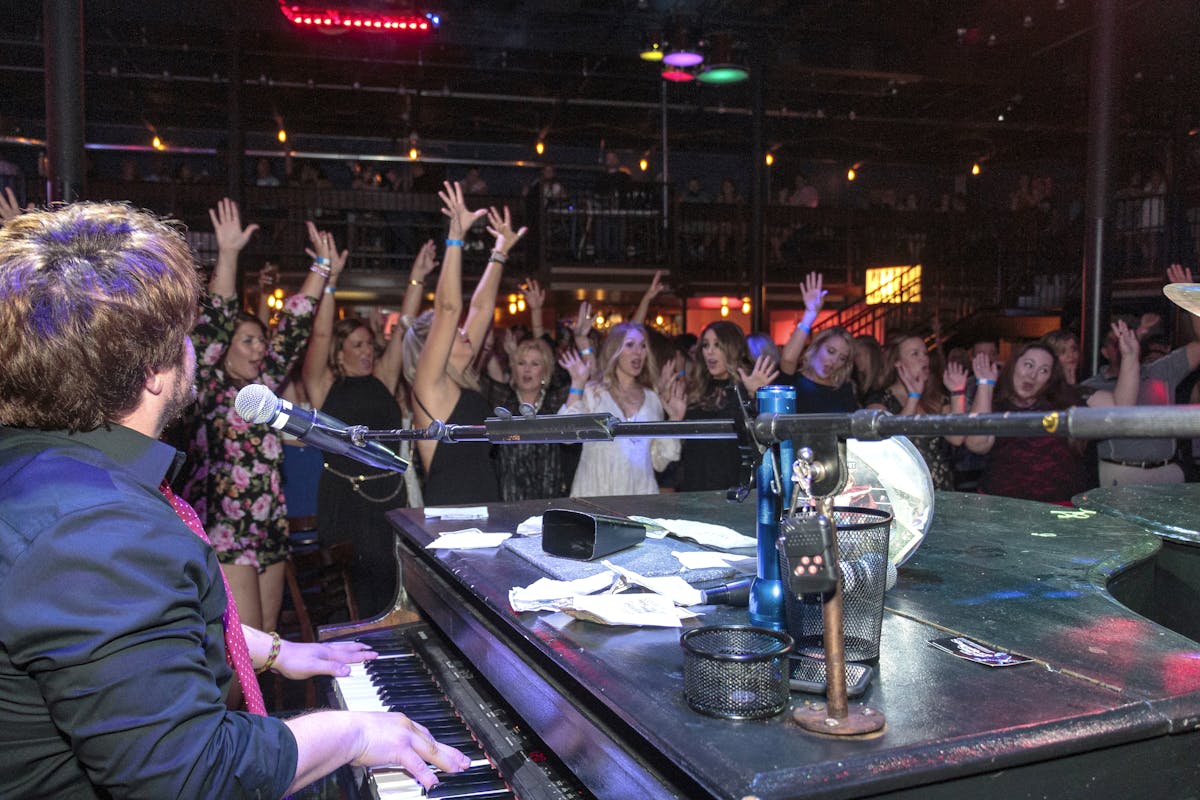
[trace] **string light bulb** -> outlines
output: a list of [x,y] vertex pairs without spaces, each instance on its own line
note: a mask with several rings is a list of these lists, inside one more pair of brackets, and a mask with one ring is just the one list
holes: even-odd
[[857,175],[855,168],[852,167],[847,170],[846,176],[847,180],[852,182],[856,179]]
[[981,171],[981,166],[978,162],[974,162],[971,168],[971,173],[974,177],[980,175]]
[[156,150],[165,150],[165,144],[158,135],[155,135],[152,140],[152,147]]
[[648,159],[642,157],[639,162],[639,168],[642,172],[646,172],[649,168],[649,164]]
[[742,314],[749,315],[751,311],[751,302],[750,297],[742,297]]
[[414,161],[418,159],[420,154],[419,149],[415,146],[411,146],[408,152],[409,159]]
[[277,138],[280,143],[287,143],[287,133],[285,129],[281,127],[277,133]]
[[535,146],[536,153],[540,156],[544,154],[545,150],[545,144],[543,140],[538,140]]
[[773,166],[775,159],[773,153],[768,152],[765,156],[765,163],[767,167]]

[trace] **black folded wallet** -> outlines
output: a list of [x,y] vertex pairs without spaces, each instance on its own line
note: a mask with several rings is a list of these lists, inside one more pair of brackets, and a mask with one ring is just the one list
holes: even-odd
[[542,516],[542,550],[548,554],[561,557],[588,561],[603,557],[640,543],[645,539],[645,525],[626,518],[564,509],[547,509]]

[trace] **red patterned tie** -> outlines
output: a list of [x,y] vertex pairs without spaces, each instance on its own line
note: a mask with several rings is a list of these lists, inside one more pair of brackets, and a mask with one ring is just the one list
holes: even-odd
[[[241,685],[247,708],[252,714],[267,715],[260,687],[255,674],[234,597],[222,570],[222,574],[227,600],[227,607],[223,618],[227,661],[234,670]],[[165,480],[159,488],[182,521],[198,536],[204,541],[211,544],[193,508],[175,494]]]

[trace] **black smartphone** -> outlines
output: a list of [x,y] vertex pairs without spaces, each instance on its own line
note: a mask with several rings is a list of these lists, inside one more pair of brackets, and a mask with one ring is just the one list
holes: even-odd
[[[806,656],[792,655],[789,659],[789,686],[794,691],[824,695],[826,691],[826,664],[824,660]],[[869,665],[856,662],[847,662],[845,666],[847,689],[847,697],[857,697],[865,692],[873,676],[873,668]]]

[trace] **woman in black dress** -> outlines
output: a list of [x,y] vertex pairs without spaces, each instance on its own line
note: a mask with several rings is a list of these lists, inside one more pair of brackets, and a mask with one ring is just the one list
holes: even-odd
[[[743,413],[738,403],[735,386],[741,386],[747,399],[753,403],[757,390],[773,381],[779,375],[773,361],[765,354],[752,362],[744,334],[736,324],[722,320],[710,323],[702,332],[698,346],[698,355],[689,388],[686,420],[735,419]],[[682,443],[680,491],[728,489],[738,484],[742,477],[739,470],[740,461],[737,441],[732,439],[684,439]]]

